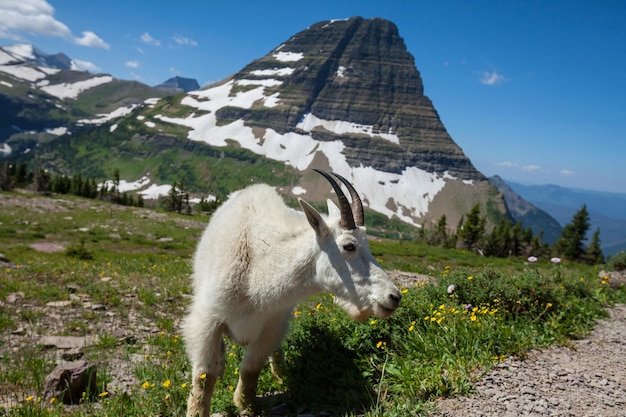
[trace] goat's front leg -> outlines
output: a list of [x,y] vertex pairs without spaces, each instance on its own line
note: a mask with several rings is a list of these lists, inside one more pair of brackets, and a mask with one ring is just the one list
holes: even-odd
[[187,320],[184,327],[184,334],[187,350],[192,366],[192,388],[188,400],[186,417],[210,417],[211,399],[217,378],[224,373],[224,357],[225,347],[222,338],[222,330],[220,326],[213,324],[206,324],[212,322]]
[[282,352],[280,345],[285,333],[286,333],[291,312],[278,315],[271,321],[271,324],[266,325],[258,340],[250,344],[240,366],[238,383],[234,395],[234,401],[235,405],[241,408],[251,405],[253,400],[256,396],[256,391],[258,378],[263,367],[268,358],[278,351]]
[[286,365],[284,358],[284,350],[280,347],[274,351],[270,357],[270,368],[273,375],[275,379],[279,384],[283,384],[283,378],[285,374]]

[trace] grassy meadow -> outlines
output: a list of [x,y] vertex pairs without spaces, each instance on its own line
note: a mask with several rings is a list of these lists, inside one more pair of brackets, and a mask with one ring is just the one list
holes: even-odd
[[[190,371],[178,327],[189,301],[191,258],[197,239],[210,218],[200,215],[186,216],[68,196],[41,196],[24,193],[0,193],[0,250],[7,262],[0,262],[0,416],[183,416],[190,387]],[[483,258],[468,252],[418,245],[411,241],[372,240],[371,251],[384,268],[433,277],[428,280],[414,279],[403,283],[403,302],[392,318],[355,323],[333,304],[332,295],[322,294],[297,307],[289,334],[283,345],[287,360],[282,381],[277,381],[266,366],[259,380],[257,413],[263,415],[280,404],[292,415],[304,413],[345,416],[401,416],[427,414],[436,398],[470,393],[474,381],[495,364],[511,355],[523,355],[531,348],[567,343],[572,338],[582,338],[613,303],[626,301],[625,289],[612,289],[607,280],[597,276],[601,268],[563,262],[555,264],[544,258],[530,264],[526,259]],[[43,379],[56,365],[60,351],[40,343],[42,335],[97,337],[93,343],[81,349],[84,358],[97,366],[97,395],[84,397],[80,404],[69,406],[43,396]],[[211,411],[237,415],[231,399],[243,350],[227,340],[227,369],[217,385]]]

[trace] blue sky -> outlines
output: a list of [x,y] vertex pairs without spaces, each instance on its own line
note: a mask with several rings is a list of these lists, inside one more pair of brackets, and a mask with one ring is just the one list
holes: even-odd
[[291,36],[318,21],[355,16],[385,18],[395,23],[421,74],[426,92],[454,140],[482,173],[526,184],[555,184],[568,187],[626,193],[626,17],[626,1],[473,1],[469,0],[431,1],[368,0],[266,1],[148,1],[92,0],[80,2],[65,0],[0,0],[0,45],[30,42],[46,53],[63,52],[93,71],[155,85],[175,75],[195,78],[203,85],[223,79],[257,58],[262,57]]

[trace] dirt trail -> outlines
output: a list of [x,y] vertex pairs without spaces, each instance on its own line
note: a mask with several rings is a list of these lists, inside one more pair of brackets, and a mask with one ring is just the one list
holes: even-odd
[[429,416],[462,417],[565,416],[626,417],[626,330],[626,304],[610,309],[610,317],[599,321],[593,332],[584,339],[572,342],[572,347],[559,347],[538,351],[532,351],[527,359],[509,358],[487,373],[476,385],[476,393],[468,397],[446,399],[437,401],[438,412]]

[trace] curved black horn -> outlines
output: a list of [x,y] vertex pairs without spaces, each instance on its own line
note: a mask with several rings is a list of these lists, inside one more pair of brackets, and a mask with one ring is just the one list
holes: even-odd
[[352,210],[356,226],[364,226],[364,211],[363,207],[362,202],[357,192],[350,182],[347,179],[336,173],[332,172],[332,174],[340,180],[348,189],[350,193],[352,200]]
[[332,186],[334,190],[337,195],[340,207],[341,218],[340,223],[340,227],[350,230],[356,229],[356,226],[351,207],[349,202],[347,198],[341,189],[340,185],[326,172],[315,168],[312,169],[317,172],[326,178]]

